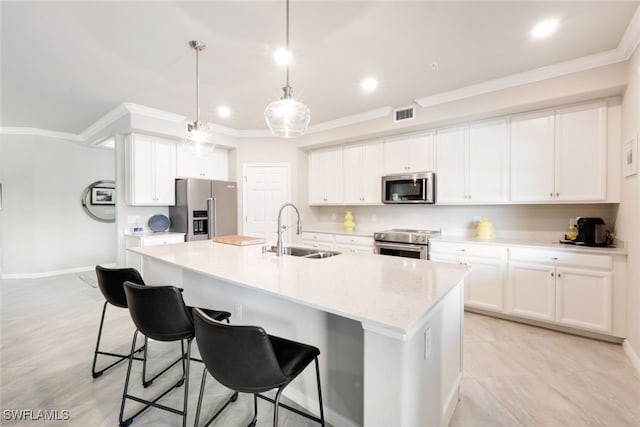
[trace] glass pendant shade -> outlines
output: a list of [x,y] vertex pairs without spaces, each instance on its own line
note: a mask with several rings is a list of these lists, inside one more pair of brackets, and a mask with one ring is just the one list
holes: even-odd
[[268,125],[273,135],[286,138],[298,137],[302,135],[306,132],[310,119],[310,109],[305,105],[293,99],[290,94],[291,88],[284,87],[284,96],[279,100],[273,102],[268,105],[265,110],[265,117]]
[[183,142],[187,149],[198,156],[206,156],[212,154],[215,148],[215,143],[211,141],[211,133],[206,125],[205,125],[197,121],[192,123],[188,123],[186,136]]

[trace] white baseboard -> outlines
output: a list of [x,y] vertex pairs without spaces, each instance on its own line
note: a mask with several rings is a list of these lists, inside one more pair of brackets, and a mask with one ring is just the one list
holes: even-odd
[[[79,273],[94,270],[96,265],[91,266],[81,267],[43,272],[35,273],[3,273],[0,277],[2,279],[33,279],[40,278],[51,277],[68,274]],[[113,268],[117,264],[113,263],[108,264],[100,264],[106,267]]]
[[[283,395],[293,401],[297,404],[305,408],[315,416],[319,416],[318,410],[319,406],[318,400],[311,396],[307,396],[297,390],[293,389],[289,390],[285,389]],[[325,405],[324,407],[325,421],[331,425],[345,427],[361,427],[353,421],[337,413]]]
[[640,374],[640,358],[633,348],[629,343],[628,339],[625,339],[623,343],[623,348],[625,352],[626,355],[628,356],[632,363],[636,371]]

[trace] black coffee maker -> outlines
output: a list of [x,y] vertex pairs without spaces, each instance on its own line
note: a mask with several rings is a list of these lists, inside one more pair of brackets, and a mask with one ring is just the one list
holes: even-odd
[[575,242],[580,242],[586,246],[608,246],[612,244],[611,233],[607,231],[603,219],[599,218],[593,218],[579,217],[577,220],[578,236]]

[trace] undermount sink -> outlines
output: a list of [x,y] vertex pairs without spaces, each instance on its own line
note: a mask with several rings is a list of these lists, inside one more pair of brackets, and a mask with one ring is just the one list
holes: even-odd
[[[321,259],[330,257],[341,254],[341,252],[325,250],[320,250],[313,248],[296,247],[290,246],[286,246],[284,249],[284,254],[287,255],[306,258],[313,259]],[[267,252],[276,252],[276,246],[272,246],[267,248]]]

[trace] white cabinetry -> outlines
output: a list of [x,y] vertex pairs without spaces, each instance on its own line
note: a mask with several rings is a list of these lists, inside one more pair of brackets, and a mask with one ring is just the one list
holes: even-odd
[[357,236],[337,234],[334,236],[335,244],[335,249],[341,252],[364,253],[373,253],[374,241],[372,237],[362,236]]
[[371,143],[357,144],[344,146],[343,151],[344,187],[344,202],[351,204],[381,204],[381,177],[383,173],[383,146],[382,142],[375,142]]
[[302,245],[320,249],[326,249],[330,250],[334,248],[334,242],[335,242],[333,234],[323,233],[303,232],[301,235],[301,243]]
[[178,144],[177,151],[177,176],[181,178],[197,178],[204,179],[229,180],[228,167],[228,150],[217,148],[211,153],[198,155],[183,144]]
[[511,202],[591,202],[606,201],[607,177],[607,111],[606,102],[592,104],[580,105],[555,111],[546,111],[511,117],[511,153],[510,176]]
[[465,306],[478,308],[489,311],[502,312],[504,307],[504,288],[507,266],[507,248],[498,246],[465,244],[459,243],[442,242],[435,240],[430,241],[431,248],[430,259],[434,261],[453,262],[473,266],[472,270],[465,279]]
[[612,333],[613,302],[612,261],[611,256],[601,255],[579,254],[568,252],[531,249],[511,248],[510,252],[508,290],[508,313],[524,317],[549,321],[564,325],[606,333]]
[[139,134],[129,134],[125,139],[125,174],[126,178],[125,189],[125,197],[128,205],[151,206],[157,205],[166,206],[175,205],[176,152],[176,143],[171,141]]
[[[149,233],[137,235],[125,235],[125,248],[161,245],[175,243],[180,243],[184,242],[184,233],[165,232],[161,232],[157,233]],[[136,268],[143,275],[143,268],[142,257],[135,253],[126,250],[125,256],[125,260],[127,267]]]
[[445,129],[437,131],[436,144],[437,200],[441,204],[462,204],[503,203],[507,201],[508,167],[508,130],[507,121],[503,119],[478,123],[467,126]]
[[309,201],[311,205],[334,204],[339,204],[343,203],[343,169],[342,146],[313,151],[309,153]]
[[426,133],[422,134],[408,135],[389,139],[384,141],[384,174],[398,174],[410,172],[434,171],[433,151],[434,145],[434,137],[433,133]]

